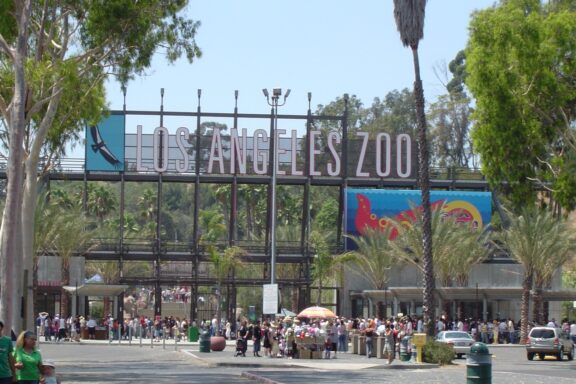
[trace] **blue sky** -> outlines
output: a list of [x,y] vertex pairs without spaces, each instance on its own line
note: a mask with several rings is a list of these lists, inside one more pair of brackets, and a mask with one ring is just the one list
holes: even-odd
[[[370,0],[302,0],[280,1],[248,0],[190,0],[188,16],[202,23],[197,36],[197,42],[203,51],[203,57],[192,64],[182,60],[173,65],[168,65],[163,57],[158,54],[147,75],[136,79],[129,84],[127,94],[127,108],[134,110],[158,110],[160,103],[160,88],[165,88],[164,109],[170,111],[197,110],[197,88],[202,89],[202,110],[210,112],[232,112],[234,105],[234,89],[239,91],[238,111],[248,113],[268,113],[269,109],[261,89],[274,87],[289,88],[293,91],[279,113],[305,114],[307,110],[307,92],[313,92],[312,106],[328,103],[345,93],[355,94],[368,106],[375,97],[382,97],[394,89],[412,88],[414,78],[411,50],[402,46],[393,16],[393,2]],[[473,11],[491,6],[495,0],[429,0],[427,4],[424,37],[420,46],[421,71],[427,102],[431,102],[443,89],[433,70],[435,66],[446,64],[466,45],[470,15]],[[108,82],[107,90],[110,109],[122,109],[122,97],[118,83]],[[128,121],[128,132],[132,124]]]

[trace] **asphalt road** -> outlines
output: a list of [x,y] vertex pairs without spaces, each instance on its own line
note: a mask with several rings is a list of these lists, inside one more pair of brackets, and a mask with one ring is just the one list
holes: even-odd
[[184,353],[157,348],[153,349],[147,348],[110,346],[102,345],[48,344],[42,344],[40,348],[43,358],[55,361],[57,366],[57,372],[61,377],[63,384],[88,383],[92,384],[109,383],[119,384],[144,383],[164,384],[191,383],[213,384],[242,383],[254,383],[254,381],[241,377],[237,369],[231,368],[210,368],[200,362],[189,357]]
[[[207,383],[211,384],[230,383],[249,383],[253,381],[241,376],[242,372],[248,372],[269,380],[285,384],[298,383],[330,384],[349,383],[429,383],[460,384],[466,382],[466,360],[457,360],[453,366],[431,369],[384,369],[376,368],[359,370],[341,369],[345,367],[336,360],[330,368],[324,370],[314,369],[290,369],[271,366],[262,368],[212,367],[180,351],[122,346],[59,344],[41,344],[41,351],[44,358],[56,361],[64,383],[123,383]],[[524,348],[519,347],[499,347],[489,349],[493,355],[492,382],[496,384],[572,384],[576,382],[576,361],[558,361],[548,358],[544,361],[527,361]]]

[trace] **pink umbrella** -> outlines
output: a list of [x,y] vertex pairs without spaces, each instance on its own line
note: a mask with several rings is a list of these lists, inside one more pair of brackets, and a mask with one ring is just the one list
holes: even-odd
[[299,313],[297,317],[314,318],[336,318],[337,316],[329,309],[322,307],[317,306],[313,306],[303,310]]

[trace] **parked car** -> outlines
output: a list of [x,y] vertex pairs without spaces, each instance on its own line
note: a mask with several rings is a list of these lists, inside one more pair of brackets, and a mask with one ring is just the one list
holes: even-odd
[[560,328],[550,327],[535,327],[530,330],[526,344],[527,356],[528,360],[532,360],[537,353],[540,360],[544,360],[546,355],[551,355],[556,356],[557,360],[562,360],[565,354],[569,360],[574,360],[575,348],[573,341],[570,338],[568,334],[564,333]]
[[457,358],[461,358],[465,354],[469,354],[471,345],[476,341],[467,332],[459,331],[441,331],[436,337],[436,341],[447,344],[453,347],[455,353]]

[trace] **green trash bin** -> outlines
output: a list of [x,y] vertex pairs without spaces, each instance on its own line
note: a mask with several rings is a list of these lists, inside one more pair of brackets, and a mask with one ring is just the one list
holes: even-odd
[[476,342],[471,347],[470,352],[467,356],[467,384],[492,384],[492,366],[491,355],[485,343]]
[[409,336],[405,336],[401,339],[400,344],[400,361],[404,362],[409,361],[411,356],[409,352],[409,348],[408,346],[411,338]]
[[198,327],[192,326],[188,328],[188,341],[191,342],[197,342],[199,339],[199,331]]
[[199,352],[204,352],[209,353],[211,348],[210,332],[206,330],[203,330],[200,335],[200,339]]
[[405,362],[410,360],[411,356],[410,352],[409,347],[411,341],[411,337],[409,336],[405,336],[401,339],[400,344],[400,361],[401,361]]

